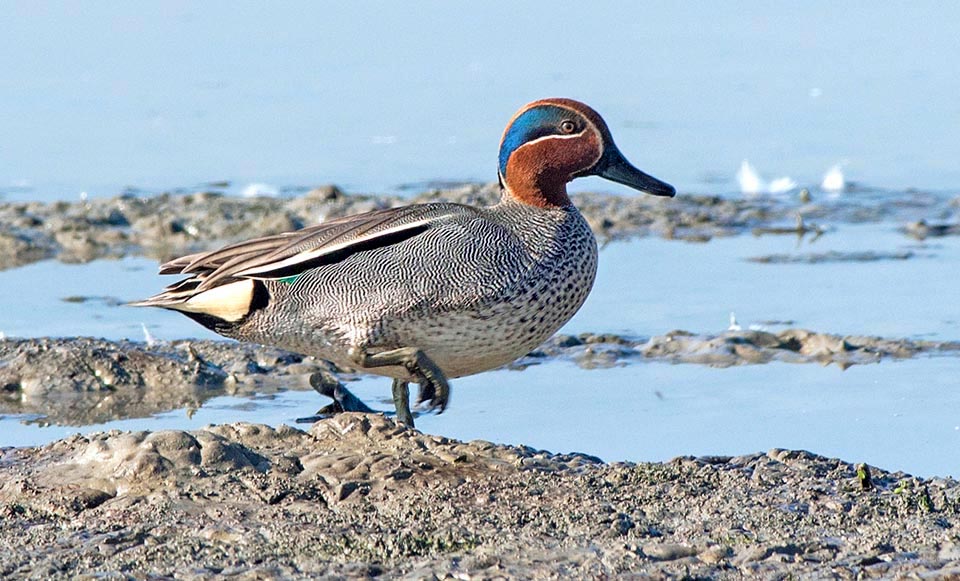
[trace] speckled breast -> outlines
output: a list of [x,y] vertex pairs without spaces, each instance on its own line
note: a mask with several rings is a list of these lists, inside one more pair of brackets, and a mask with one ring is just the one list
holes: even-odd
[[542,247],[548,249],[517,282],[495,299],[462,312],[450,312],[425,318],[414,328],[409,329],[410,337],[451,377],[465,376],[502,366],[526,354],[551,336],[579,310],[592,288],[597,268],[597,245],[592,233],[580,214],[576,213],[569,222],[562,225],[560,235],[549,241],[541,241]]

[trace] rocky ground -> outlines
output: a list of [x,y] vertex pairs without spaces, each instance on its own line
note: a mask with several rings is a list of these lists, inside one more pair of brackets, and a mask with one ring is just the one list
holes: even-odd
[[196,431],[116,432],[74,437],[39,448],[7,449],[0,454],[0,573],[5,577],[66,578],[299,578],[319,576],[409,578],[534,578],[634,576],[658,578],[846,578],[960,576],[960,483],[947,479],[924,480],[797,451],[778,450],[741,457],[681,458],[662,464],[604,464],[589,456],[563,455],[479,441],[465,443],[419,433],[378,415],[346,413],[317,423],[309,431],[244,424],[218,426]]

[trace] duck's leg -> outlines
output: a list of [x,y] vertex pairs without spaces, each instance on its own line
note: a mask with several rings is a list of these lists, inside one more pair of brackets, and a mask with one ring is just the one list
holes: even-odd
[[[369,368],[389,366],[404,366],[420,386],[421,400],[425,394],[429,394],[429,406],[442,414],[448,404],[450,392],[449,384],[442,370],[425,354],[420,350],[412,347],[396,349],[374,354],[368,354],[362,348],[353,347],[349,354],[352,360],[360,367]],[[405,408],[409,410],[408,396],[404,398],[399,398],[397,392],[398,388],[395,382],[394,387],[394,398],[399,419],[401,414],[400,399],[406,402]],[[413,425],[411,415],[409,425]]]
[[417,405],[421,404],[427,401],[433,400],[436,396],[436,392],[433,385],[428,383],[418,384],[419,386],[418,394],[416,402]]
[[400,423],[413,427],[414,422],[409,403],[409,391],[408,382],[400,379],[394,379],[392,387],[393,399],[395,404],[397,419]]

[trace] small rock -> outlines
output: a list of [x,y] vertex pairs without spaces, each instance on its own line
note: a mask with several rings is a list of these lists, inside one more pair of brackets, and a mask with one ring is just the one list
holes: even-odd
[[668,543],[653,543],[642,546],[642,550],[644,554],[653,559],[664,561],[670,561],[682,558],[695,556],[699,553],[696,548],[680,544]]
[[734,554],[732,549],[728,546],[724,545],[717,545],[706,548],[696,556],[703,562],[709,564],[717,564],[729,558]]
[[938,559],[945,561],[960,561],[960,544],[953,542],[947,542],[942,545],[938,553]]
[[738,566],[766,559],[771,553],[770,548],[762,546],[758,546],[756,547],[749,547],[742,550],[737,554],[733,560],[733,565]]

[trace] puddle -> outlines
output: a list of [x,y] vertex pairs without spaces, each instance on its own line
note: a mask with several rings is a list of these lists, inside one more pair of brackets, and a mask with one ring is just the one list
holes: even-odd
[[841,371],[833,366],[774,364],[723,369],[700,366],[648,363],[591,372],[563,363],[530,368],[521,373],[503,371],[459,380],[454,388],[454,408],[444,415],[423,417],[417,425],[423,430],[466,440],[478,438],[502,442],[519,442],[557,452],[580,451],[608,460],[665,460],[678,455],[735,455],[777,447],[813,450],[821,454],[924,475],[960,475],[960,392],[955,388],[960,359],[951,358],[891,362]]
[[[960,313],[943,298],[960,296],[960,239],[946,238],[922,245],[901,235],[888,223],[861,225],[841,225],[811,244],[789,236],[742,236],[716,239],[706,244],[681,243],[652,238],[610,244],[602,251],[597,282],[584,307],[566,327],[565,332],[606,332],[647,335],[662,334],[674,328],[706,333],[726,329],[732,311],[743,328],[768,321],[789,320],[792,326],[824,332],[894,337],[960,339]],[[750,262],[751,257],[766,255],[796,256],[833,252],[916,253],[910,260],[851,261],[808,263],[803,261],[772,264]]]
[[156,274],[158,262],[137,257],[118,260],[99,260],[83,265],[46,261],[0,272],[0,289],[25,289],[15,293],[9,291],[4,298],[4,311],[0,318],[0,331],[8,337],[89,336],[116,339],[128,338],[141,341],[145,339],[144,326],[159,339],[191,338],[215,338],[219,337],[184,317],[155,309],[139,309],[123,306],[124,302],[151,295],[168,283]]

